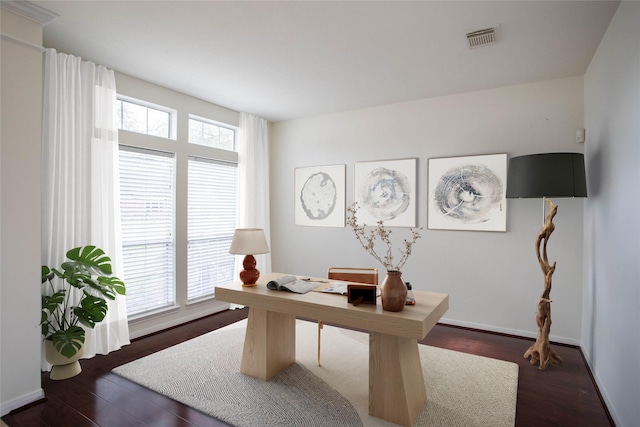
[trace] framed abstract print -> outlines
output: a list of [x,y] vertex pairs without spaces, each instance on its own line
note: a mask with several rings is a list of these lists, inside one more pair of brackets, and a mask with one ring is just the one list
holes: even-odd
[[416,180],[417,158],[362,162],[356,162],[354,168],[354,200],[359,205],[358,219],[361,224],[374,225],[380,220],[384,221],[385,226],[410,227],[416,227]]
[[296,168],[294,172],[294,216],[296,225],[313,226],[345,227],[345,185],[346,165],[337,165],[306,167]]
[[427,224],[430,229],[489,231],[506,231],[506,186],[507,154],[498,154],[441,158],[433,158],[428,160],[428,181]]

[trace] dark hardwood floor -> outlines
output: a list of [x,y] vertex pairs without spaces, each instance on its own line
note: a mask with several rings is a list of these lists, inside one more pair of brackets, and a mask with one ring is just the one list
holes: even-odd
[[[204,414],[111,373],[115,367],[247,317],[248,308],[220,313],[156,334],[135,340],[129,345],[108,355],[81,361],[83,370],[79,376],[63,381],[51,381],[47,373],[42,374],[42,384],[47,400],[14,411],[1,419],[11,427],[52,426],[76,427],[89,426],[117,427],[140,426],[224,426],[225,424]],[[526,339],[442,325],[437,325],[422,342],[429,345],[515,362],[520,365],[516,417],[516,426],[609,426],[613,425],[594,384],[579,349],[560,345],[553,346],[565,361],[562,365],[540,371],[521,356],[532,342]]]

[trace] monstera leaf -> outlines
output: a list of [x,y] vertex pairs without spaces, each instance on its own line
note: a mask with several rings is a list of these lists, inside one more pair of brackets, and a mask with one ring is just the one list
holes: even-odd
[[66,330],[57,330],[51,337],[53,343],[58,352],[68,358],[73,357],[83,345],[85,341],[85,332],[80,326],[73,326]]
[[103,298],[97,297],[87,294],[85,294],[81,301],[80,306],[74,307],[73,311],[81,323],[87,327],[94,328],[96,323],[101,322],[106,316],[108,308],[107,303]]

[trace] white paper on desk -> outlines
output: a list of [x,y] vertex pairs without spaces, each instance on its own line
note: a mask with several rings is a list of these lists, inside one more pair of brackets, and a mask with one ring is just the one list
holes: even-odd
[[347,287],[349,283],[348,282],[334,281],[330,281],[330,282],[329,286],[328,286],[323,289],[319,290],[321,292],[332,293],[344,295],[347,295],[348,289]]
[[303,294],[308,292],[316,288],[320,285],[320,282],[317,282],[299,279],[295,276],[289,275],[271,281],[267,283],[267,288],[273,290],[286,290],[297,293]]

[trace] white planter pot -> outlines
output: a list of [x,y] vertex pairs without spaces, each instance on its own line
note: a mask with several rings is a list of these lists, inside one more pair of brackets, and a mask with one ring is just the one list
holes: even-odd
[[81,367],[78,361],[83,355],[85,350],[84,344],[75,355],[69,358],[59,353],[53,344],[51,340],[45,340],[45,357],[48,362],[53,365],[50,375],[51,380],[60,380],[67,379],[79,374],[81,371]]

